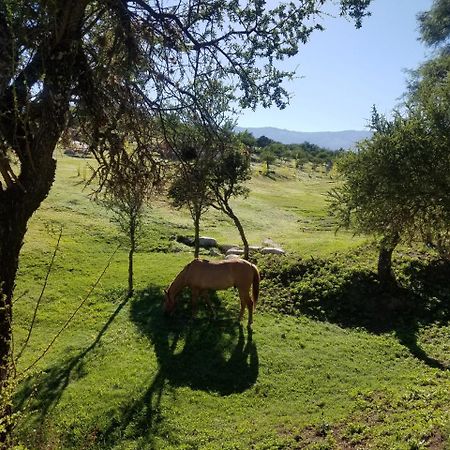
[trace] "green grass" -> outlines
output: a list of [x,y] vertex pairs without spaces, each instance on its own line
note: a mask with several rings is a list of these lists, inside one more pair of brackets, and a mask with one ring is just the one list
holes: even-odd
[[[17,439],[31,449],[209,449],[379,448],[384,449],[449,448],[450,416],[450,371],[443,368],[450,360],[449,325],[431,323],[415,330],[414,343],[418,352],[394,330],[376,334],[361,328],[346,328],[333,323],[283,315],[263,307],[278,295],[274,288],[261,292],[261,304],[256,313],[253,334],[238,326],[238,298],[232,290],[217,294],[218,319],[211,320],[202,308],[194,321],[185,302],[172,320],[164,317],[161,310],[162,290],[193,255],[189,252],[170,253],[172,235],[192,233],[189,216],[158,201],[148,214],[142,246],[136,257],[136,295],[125,301],[127,257],[125,248],[118,251],[101,283],[51,349],[31,373],[26,373],[17,389],[16,405],[21,414],[16,431]],[[90,289],[121,239],[104,210],[89,201],[81,182],[86,161],[59,156],[57,178],[51,194],[32,219],[21,256],[16,296],[28,291],[14,306],[15,349],[20,349],[61,227],[64,233],[31,339],[17,367],[20,373],[37,358]],[[334,259],[334,253],[352,250],[364,241],[346,233],[334,234],[331,219],[326,215],[324,193],[333,182],[329,178],[302,174],[299,178],[286,168],[277,168],[277,179],[257,176],[250,182],[250,198],[235,201],[236,210],[242,218],[252,245],[269,238],[300,255]],[[237,232],[224,217],[210,212],[203,222],[202,233],[216,237],[220,243],[239,243]]]

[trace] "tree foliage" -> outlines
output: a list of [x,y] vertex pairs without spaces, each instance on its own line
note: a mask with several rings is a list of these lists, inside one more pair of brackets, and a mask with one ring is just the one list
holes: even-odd
[[432,7],[427,11],[420,13],[418,17],[422,41],[431,46],[436,46],[447,45],[447,51],[448,47],[450,34],[450,0],[434,0]]
[[450,224],[450,140],[450,104],[449,100],[450,84],[446,81],[443,85],[424,77],[414,95],[415,103],[410,105],[409,113],[404,117],[397,113],[390,122],[374,111],[372,123],[375,132],[372,138],[359,144],[358,152],[346,154],[337,164],[338,169],[345,179],[343,185],[331,192],[331,206],[343,226],[352,226],[357,232],[373,234],[382,237],[380,250],[393,250],[401,238],[406,239],[422,239],[427,243],[439,247],[444,255]]
[[[394,282],[391,266],[392,252],[401,239],[420,239],[437,248],[443,257],[450,255],[450,98],[450,58],[448,52],[442,51],[434,58],[424,63],[414,72],[408,91],[405,96],[405,114],[395,113],[391,121],[380,116],[374,107],[372,118],[373,137],[359,144],[358,153],[348,153],[338,163],[338,169],[344,177],[343,185],[331,192],[331,208],[339,219],[341,225],[348,226],[352,225],[356,231],[380,236],[379,276],[384,282]],[[449,2],[445,0],[435,0],[430,10],[419,15],[422,38],[428,45],[444,45],[449,35]]]
[[418,232],[421,225],[418,219],[419,215],[437,207],[442,198],[438,184],[433,181],[439,173],[439,167],[433,164],[435,157],[427,132],[427,127],[420,117],[404,118],[398,115],[390,122],[383,118],[376,116],[373,120],[376,131],[373,138],[360,143],[357,153],[348,153],[336,163],[339,171],[345,175],[345,186],[334,191],[343,207],[337,210],[342,224],[351,225],[360,232],[382,234],[389,230],[400,233],[407,229],[410,233]]

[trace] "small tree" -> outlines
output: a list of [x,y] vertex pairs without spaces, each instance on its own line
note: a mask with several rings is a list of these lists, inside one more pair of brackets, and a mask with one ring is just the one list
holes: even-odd
[[275,155],[269,150],[266,150],[266,149],[262,151],[260,156],[262,163],[263,161],[266,165],[266,173],[268,174],[270,169],[270,165],[274,163],[276,159]]
[[132,296],[134,288],[134,255],[137,249],[142,232],[142,221],[146,203],[156,187],[160,185],[162,180],[161,163],[149,150],[146,159],[142,157],[142,149],[136,149],[128,153],[124,151],[121,160],[121,167],[105,180],[103,187],[104,192],[98,201],[113,213],[112,221],[117,225],[119,229],[128,239],[128,297]]
[[169,195],[174,206],[179,208],[186,206],[189,210],[194,226],[194,257],[198,259],[200,250],[200,221],[203,214],[208,210],[211,203],[209,196],[210,194],[205,177],[208,176],[204,166],[202,167],[193,165],[186,170],[180,170],[180,173],[175,177],[169,190]]

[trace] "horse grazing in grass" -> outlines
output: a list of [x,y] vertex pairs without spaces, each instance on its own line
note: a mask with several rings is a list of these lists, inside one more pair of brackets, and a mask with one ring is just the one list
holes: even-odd
[[[234,286],[238,289],[241,303],[239,320],[242,320],[246,306],[248,310],[248,326],[250,327],[253,321],[253,312],[258,299],[260,278],[258,268],[247,261],[239,259],[219,261],[210,261],[195,259],[187,265],[184,268],[175,278],[165,292],[166,293],[164,307],[166,313],[172,314],[175,307],[177,294],[185,287],[190,287],[192,295],[192,305],[194,312],[199,295],[204,293],[208,290],[224,290]],[[250,287],[252,286],[253,300],[250,294]],[[208,297],[206,296],[207,303],[211,307]]]

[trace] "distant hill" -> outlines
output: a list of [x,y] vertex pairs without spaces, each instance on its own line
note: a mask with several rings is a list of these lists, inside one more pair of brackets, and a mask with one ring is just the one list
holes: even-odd
[[257,138],[263,135],[273,140],[286,144],[299,144],[306,141],[328,149],[335,150],[342,148],[346,149],[354,147],[355,143],[371,136],[373,132],[361,130],[349,130],[333,132],[328,131],[320,132],[303,132],[293,131],[271,127],[250,128],[236,127],[236,131],[242,131],[247,130]]

